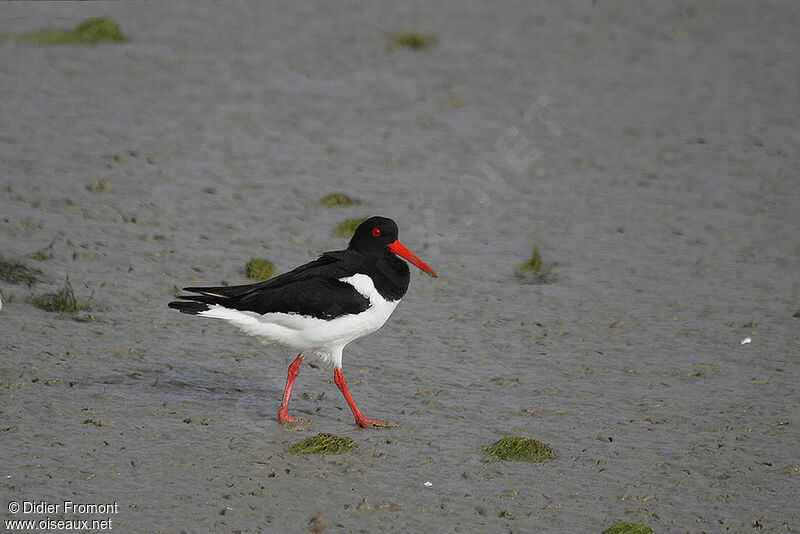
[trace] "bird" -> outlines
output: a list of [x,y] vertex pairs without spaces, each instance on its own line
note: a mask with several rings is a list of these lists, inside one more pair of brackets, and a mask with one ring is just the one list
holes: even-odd
[[410,279],[410,270],[406,261],[432,277],[439,277],[435,271],[399,242],[397,224],[390,218],[374,216],[362,222],[355,231],[345,250],[325,252],[317,259],[265,281],[241,285],[182,288],[189,295],[179,295],[167,306],[186,314],[224,320],[269,346],[280,346],[300,351],[288,368],[285,387],[278,413],[279,423],[297,422],[287,411],[293,387],[304,358],[312,353],[333,368],[334,382],[342,393],[353,414],[356,424],[364,428],[394,425],[365,417],[354,401],[342,371],[342,351],[348,343],[378,330],[388,319],[408,290]]

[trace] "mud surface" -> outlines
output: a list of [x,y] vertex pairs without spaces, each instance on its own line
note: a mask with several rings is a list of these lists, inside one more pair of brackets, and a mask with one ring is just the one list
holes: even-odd
[[[32,287],[3,282],[0,318],[0,507],[5,519],[47,516],[7,512],[8,501],[119,503],[113,522],[114,532],[380,532],[599,532],[618,522],[643,523],[658,532],[795,531],[799,528],[800,320],[792,316],[800,307],[800,121],[800,7],[796,2],[508,3],[501,7],[475,2],[320,5],[304,1],[286,5],[183,3],[8,3],[0,14],[0,174],[0,254],[41,271]],[[245,282],[245,262],[268,257],[282,273],[348,241],[330,234],[342,220],[387,215],[399,222],[402,242],[441,274],[436,281],[415,271],[409,293],[383,330],[346,347],[343,370],[365,416],[400,423],[396,429],[359,430],[327,370],[303,365],[289,413],[313,423],[280,427],[275,418],[292,352],[262,348],[227,325],[185,316],[167,308],[177,286]],[[115,20],[129,41],[122,44],[42,46],[8,36],[45,28],[70,29],[96,15]],[[479,450],[507,435],[535,438],[552,446],[558,458],[540,464],[485,462]],[[66,277],[92,309],[67,316],[34,307],[28,297],[55,292]],[[287,455],[286,447],[323,431],[354,439],[357,448],[336,456]],[[385,36],[412,30],[434,35],[435,45],[414,50],[391,42]],[[536,246],[547,277],[516,272]],[[364,204],[322,208],[320,198],[340,191]]]

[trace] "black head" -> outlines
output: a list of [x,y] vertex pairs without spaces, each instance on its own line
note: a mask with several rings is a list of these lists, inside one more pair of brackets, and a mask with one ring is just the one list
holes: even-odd
[[354,249],[363,253],[391,253],[388,245],[398,240],[398,228],[395,222],[388,218],[377,216],[373,216],[361,223],[356,230],[348,246],[348,249]]
[[374,216],[361,223],[355,232],[348,246],[348,250],[354,250],[366,255],[385,255],[394,254],[414,265],[430,276],[437,277],[436,273],[426,264],[407,249],[398,241],[398,228],[395,222],[389,218]]

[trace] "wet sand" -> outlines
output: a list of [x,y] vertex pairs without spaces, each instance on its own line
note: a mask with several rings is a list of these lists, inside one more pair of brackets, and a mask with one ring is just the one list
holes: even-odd
[[[41,46],[11,38],[1,39],[0,168],[0,254],[43,271],[32,287],[1,282],[0,341],[0,506],[5,518],[43,519],[46,515],[8,513],[9,501],[119,503],[112,527],[118,532],[504,532],[600,532],[617,521],[644,523],[659,532],[797,531],[798,525],[800,330],[800,230],[799,9],[797,3],[598,3],[476,3],[320,6],[306,2],[263,8],[260,4],[8,3],[0,16],[0,34],[69,27],[101,14],[119,23],[129,42],[94,46]],[[244,263],[257,256],[270,259],[281,273],[348,242],[330,233],[342,220],[376,214],[396,219],[403,242],[441,274],[438,280],[414,273],[409,293],[384,329],[346,348],[343,371],[366,416],[400,423],[387,431],[357,429],[329,371],[303,364],[289,412],[314,423],[289,427],[277,425],[276,414],[292,352],[263,348],[227,325],[182,315],[165,307],[180,285],[244,283]],[[485,462],[478,450],[509,434],[535,438],[551,446],[559,457],[540,464]],[[93,309],[72,315],[45,312],[27,300],[61,287],[65,276]],[[292,456],[284,449],[321,431],[352,438],[358,447],[339,456]],[[406,49],[390,43],[385,35],[409,29],[429,31],[438,41],[429,49]],[[545,276],[514,274],[536,246],[549,270]],[[324,194],[340,191],[366,204],[325,209],[315,204]]]

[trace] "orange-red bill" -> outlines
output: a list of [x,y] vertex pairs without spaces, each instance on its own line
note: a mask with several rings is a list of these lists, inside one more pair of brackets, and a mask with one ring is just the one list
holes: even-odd
[[430,276],[439,278],[436,272],[432,269],[397,240],[387,245],[392,252],[404,259]]

